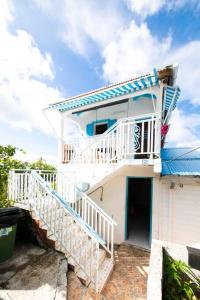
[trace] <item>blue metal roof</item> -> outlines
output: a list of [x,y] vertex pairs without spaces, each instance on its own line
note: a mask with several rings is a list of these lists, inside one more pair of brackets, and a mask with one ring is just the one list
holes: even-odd
[[162,175],[164,176],[169,175],[190,176],[200,176],[200,149],[193,151],[193,149],[191,148],[165,148],[161,150],[162,168]]
[[154,69],[153,74],[146,75],[141,77],[129,80],[121,83],[115,84],[96,90],[70,98],[61,102],[55,103],[49,105],[49,109],[56,109],[61,112],[78,108],[87,105],[114,98],[120,96],[126,95],[154,86],[158,84],[158,72]]

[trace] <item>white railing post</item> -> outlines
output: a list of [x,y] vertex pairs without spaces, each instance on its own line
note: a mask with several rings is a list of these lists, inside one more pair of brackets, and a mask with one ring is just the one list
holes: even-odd
[[8,199],[9,201],[13,201],[15,200],[14,197],[14,171],[12,170],[10,170],[8,176]]
[[99,276],[99,247],[97,243],[95,243],[96,249],[96,254],[97,252],[96,257],[97,257],[96,262],[96,273],[95,288],[96,292],[98,292],[98,288]]

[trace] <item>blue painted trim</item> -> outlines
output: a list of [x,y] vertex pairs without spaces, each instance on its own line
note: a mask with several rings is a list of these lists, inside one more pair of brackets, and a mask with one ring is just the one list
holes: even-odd
[[133,99],[131,100],[136,101],[143,97],[148,99],[152,99],[152,95],[153,97],[153,99],[156,100],[157,99],[155,95],[153,93],[153,95],[149,93],[147,93],[137,96],[131,98]]
[[153,177],[151,177],[151,189],[150,204],[150,219],[149,234],[149,243],[151,246],[152,238],[152,229],[153,225],[152,227],[153,223]]
[[124,240],[127,240],[128,238],[128,223],[127,225],[128,221],[128,179],[131,177],[126,177],[126,196],[125,211],[125,229],[124,236]]
[[151,181],[151,187],[150,204],[150,212],[149,235],[149,243],[151,246],[152,236],[152,232],[153,214],[153,177],[134,176],[127,176],[126,179],[126,196],[125,219],[125,226],[124,239],[127,240],[128,236],[128,225],[127,227],[128,219],[128,188],[129,180],[130,178],[141,179],[150,179]]
[[154,68],[153,71],[155,79],[156,86],[158,83],[158,74],[156,68]]
[[93,121],[93,122],[86,125],[86,131],[87,135],[92,136],[94,135],[94,126],[99,123],[103,123],[108,125],[108,128],[110,128],[113,124],[117,122],[117,119],[102,119],[104,120],[99,120]]

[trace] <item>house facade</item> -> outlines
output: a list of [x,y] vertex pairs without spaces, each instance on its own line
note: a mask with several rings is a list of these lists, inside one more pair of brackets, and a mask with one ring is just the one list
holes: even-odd
[[[59,144],[59,169],[70,177],[75,170],[75,180],[78,186],[84,186],[87,194],[92,200],[115,220],[117,224],[115,230],[114,243],[120,243],[126,241],[140,247],[149,248],[152,238],[157,237],[158,225],[157,221],[159,201],[157,197],[161,171],[161,150],[164,144],[169,125],[170,116],[175,107],[180,94],[180,89],[176,85],[177,66],[170,66],[160,70],[155,70],[150,74],[106,87],[51,105],[50,109],[57,109],[61,116],[61,134]],[[77,125],[76,139],[65,134],[65,120],[70,120]]]
[[80,267],[80,273],[77,277],[84,278],[85,282],[92,282],[97,291],[101,290],[112,269],[114,262],[113,256],[114,244],[126,242],[145,249],[150,249],[152,239],[159,239],[187,244],[193,244],[199,241],[200,231],[198,226],[200,218],[200,187],[198,179],[200,172],[200,159],[199,152],[188,149],[164,149],[165,140],[170,124],[170,118],[180,96],[180,88],[176,86],[177,66],[171,65],[143,76],[108,86],[49,105],[48,110],[58,110],[59,116],[60,132],[58,142],[58,170],[56,174],[47,174],[34,171],[21,173],[13,171],[10,175],[9,192],[10,198],[34,211],[47,229],[54,237],[59,248],[71,258],[75,269]]

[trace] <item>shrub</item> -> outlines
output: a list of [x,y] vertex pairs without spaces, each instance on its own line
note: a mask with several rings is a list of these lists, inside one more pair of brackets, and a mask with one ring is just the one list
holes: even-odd
[[163,300],[194,300],[199,299],[200,293],[200,280],[192,270],[187,264],[181,261],[174,260],[169,256],[164,252],[164,263],[163,286]]

